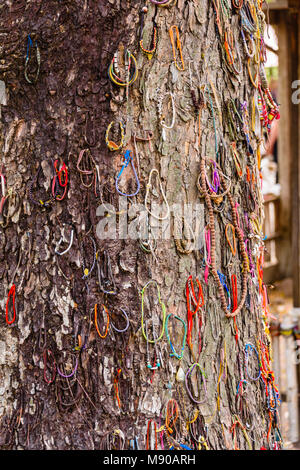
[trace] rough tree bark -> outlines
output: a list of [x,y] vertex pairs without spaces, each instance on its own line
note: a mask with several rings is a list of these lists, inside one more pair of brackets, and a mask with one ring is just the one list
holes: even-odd
[[[7,198],[3,206],[0,233],[0,332],[0,410],[1,424],[0,443],[2,449],[100,449],[118,447],[124,435],[124,448],[129,448],[136,436],[142,449],[147,447],[146,433],[149,420],[153,420],[166,449],[169,442],[198,448],[186,423],[200,412],[192,430],[204,439],[210,449],[256,448],[269,447],[279,432],[266,395],[266,381],[249,379],[245,364],[245,345],[251,342],[263,357],[259,345],[269,346],[267,322],[262,305],[263,290],[257,270],[263,242],[260,233],[251,238],[245,215],[254,214],[261,223],[262,209],[257,158],[260,126],[256,108],[256,129],[250,127],[252,98],[259,95],[250,80],[240,32],[239,10],[231,6],[231,1],[175,0],[166,8],[142,0],[33,0],[5,0],[0,7],[0,80],[4,81],[6,97],[2,93],[1,122],[1,172],[5,177]],[[157,168],[170,207],[183,204],[198,205],[198,211],[191,222],[197,241],[196,248],[187,254],[180,252],[174,240],[174,210],[169,223],[171,236],[158,240],[154,255],[141,249],[140,241],[127,238],[111,240],[98,238],[99,222],[114,220],[112,214],[99,215],[100,201],[91,188],[84,187],[76,166],[80,151],[89,148],[99,170],[103,199],[118,207],[115,179],[122,163],[121,152],[110,152],[105,144],[105,134],[109,123],[120,119],[124,122],[126,149],[132,150],[141,188],[134,201],[143,205],[150,169]],[[240,222],[252,252],[252,273],[247,273],[247,298],[241,313],[236,317],[237,341],[234,320],[225,316],[216,281],[211,271],[205,283],[205,251],[204,232],[209,223],[208,206],[197,186],[203,156],[216,160],[216,144],[218,149],[218,162],[231,182],[230,193],[238,207]],[[186,282],[191,274],[198,297],[197,277],[203,288],[204,306],[194,318],[193,351],[186,345],[182,362],[170,355],[171,350],[165,334],[155,347],[148,342],[149,361],[153,363],[161,353],[162,365],[153,372],[147,366],[147,344],[141,330],[141,289],[151,278],[157,282],[167,315],[172,311],[187,323]],[[225,277],[232,298],[231,275],[236,273],[238,303],[241,296],[243,275],[241,249],[237,239],[237,254],[231,257],[224,227],[233,221],[229,200],[225,195],[223,212],[214,212],[217,268]],[[231,151],[231,138],[226,107],[231,99],[248,102],[250,134],[254,155],[246,155],[245,134],[240,134],[237,145],[242,167],[242,178],[238,177]],[[119,68],[126,48],[136,57],[139,74],[134,84],[123,90],[110,83],[107,71],[115,52],[119,51]],[[109,254],[117,295],[104,294],[99,287],[96,269],[84,280],[83,264],[90,266],[93,256],[91,237],[95,240],[99,263],[105,264],[104,250]],[[185,372],[196,361],[206,376],[207,398],[202,405],[192,401],[177,373],[180,367]],[[32,201],[46,200],[51,194],[53,162],[61,158],[68,167],[69,175],[66,197],[46,206]],[[231,72],[224,46],[224,31],[220,34],[217,20],[228,18],[241,59],[242,70],[238,75]],[[34,42],[30,52],[34,63],[35,40],[40,48],[41,66],[37,83],[29,84],[23,77],[28,34]],[[110,313],[110,322],[122,329],[121,307],[128,313],[130,325],[126,333],[118,333],[111,326],[104,340],[96,332],[93,309],[97,302],[100,334],[104,335],[106,317],[99,308],[104,303]],[[172,25],[178,25],[184,63],[183,72],[175,67],[169,30]],[[147,293],[157,336],[162,327],[160,308],[153,284]],[[16,287],[16,321],[8,325],[5,318],[7,295],[13,283]],[[154,23],[158,31],[157,47],[151,61],[139,46],[142,16],[144,47],[149,49]],[[169,331],[178,353],[182,339],[182,323],[169,320]],[[163,132],[158,111],[161,100],[166,125],[171,125],[172,109],[168,91],[173,93],[176,113],[174,127]],[[179,419],[163,429],[170,398],[179,405]],[[57,372],[52,383],[53,356],[59,369],[70,375],[77,358],[78,368],[75,376],[64,380]],[[71,249],[63,256],[54,255],[60,238],[65,237],[59,251],[68,248],[72,227],[75,235]],[[129,170],[123,187],[135,191],[135,181]],[[249,360],[250,377],[258,374],[253,353]],[[195,396],[200,376],[193,374],[190,386]],[[145,135],[145,130],[154,133],[150,143],[133,138]],[[252,194],[248,192],[247,165],[254,180]],[[232,427],[239,418],[249,438],[248,444],[239,424]],[[113,125],[111,136],[117,141],[120,135]],[[239,386],[246,390],[241,402],[237,391]],[[39,186],[34,179],[41,165]],[[13,316],[11,296],[8,315]],[[119,94],[123,101],[120,105],[114,97]],[[43,360],[48,355],[46,375]],[[148,446],[155,447],[152,434]],[[254,0],[259,18],[263,15]],[[148,11],[141,15],[146,2]]]

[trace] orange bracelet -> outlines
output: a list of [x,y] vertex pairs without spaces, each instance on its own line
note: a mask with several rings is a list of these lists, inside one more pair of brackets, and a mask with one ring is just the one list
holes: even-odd
[[[184,71],[184,62],[182,54],[181,42],[179,36],[179,31],[177,26],[175,25],[174,25],[170,27],[169,31],[172,47],[173,51],[173,55],[176,68],[180,71]],[[181,67],[177,65],[176,54],[174,38],[173,28],[175,29],[176,33],[176,43],[178,51],[179,51],[181,63],[182,64]]]
[[[225,235],[228,243],[230,247],[231,251],[234,257],[236,254],[236,244],[235,229],[233,225],[229,223],[228,223],[225,228]],[[228,235],[228,229],[230,228],[232,232],[233,242],[233,244],[232,245]]]
[[114,386],[116,397],[118,404],[118,405],[120,409],[122,405],[120,400],[119,393],[119,385],[118,387],[119,378],[121,373],[121,369],[120,367],[117,371],[117,374],[114,380]]
[[103,339],[107,336],[109,327],[109,321],[110,323],[109,317],[109,313],[106,307],[102,304],[103,309],[105,312],[107,316],[106,330],[105,331],[104,335],[101,334],[99,328],[98,329],[97,316],[97,304],[95,304],[95,308],[94,313],[95,311],[94,320],[96,329],[99,336]]

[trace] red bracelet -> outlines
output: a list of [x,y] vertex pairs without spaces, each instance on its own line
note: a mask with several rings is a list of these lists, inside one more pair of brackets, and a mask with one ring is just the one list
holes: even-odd
[[[16,290],[15,284],[13,284],[9,291],[6,304],[6,322],[8,325],[13,324],[16,318],[15,299],[15,288]],[[9,320],[8,315],[8,311],[10,296],[12,295],[13,297],[13,316],[12,320]]]

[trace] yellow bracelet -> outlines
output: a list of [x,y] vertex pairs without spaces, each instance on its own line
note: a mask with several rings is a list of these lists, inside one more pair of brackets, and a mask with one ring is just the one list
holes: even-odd
[[119,125],[121,134],[121,140],[119,145],[109,139],[109,134],[110,130],[114,123],[114,121],[112,121],[107,128],[105,136],[105,141],[110,151],[116,151],[121,149],[124,143],[124,136],[125,132],[124,131],[124,127],[121,121],[119,121]]

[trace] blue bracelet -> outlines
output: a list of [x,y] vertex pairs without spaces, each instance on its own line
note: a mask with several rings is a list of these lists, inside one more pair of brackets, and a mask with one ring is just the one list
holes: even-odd
[[[130,150],[126,150],[124,156],[124,162],[122,167],[116,179],[116,184],[115,182],[117,192],[122,195],[127,197],[131,197],[136,196],[140,189],[140,183],[134,166],[133,161],[132,153]],[[137,189],[134,193],[130,194],[124,193],[120,190],[118,184],[121,177],[123,173],[124,169],[128,167],[128,166],[130,162],[134,173],[137,184]]]

